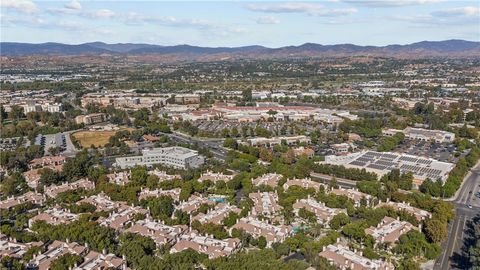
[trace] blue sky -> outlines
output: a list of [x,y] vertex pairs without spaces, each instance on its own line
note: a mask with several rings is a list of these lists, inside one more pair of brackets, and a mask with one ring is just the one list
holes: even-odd
[[148,43],[164,45],[187,44],[202,46],[240,46],[257,44],[272,47],[278,47],[288,45],[298,45],[308,42],[326,44],[351,43],[361,45],[374,45],[403,44],[426,40],[462,39],[480,41],[480,1],[414,0],[341,0],[277,2],[269,1],[258,2],[236,1],[174,1],[86,1],[78,0],[56,1],[8,0],[1,0],[0,18],[1,22],[0,41],[29,42],[33,43],[58,42],[73,44],[96,41],[111,43]]

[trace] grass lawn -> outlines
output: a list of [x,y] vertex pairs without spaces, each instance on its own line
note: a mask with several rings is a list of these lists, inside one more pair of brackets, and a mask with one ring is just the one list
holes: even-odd
[[[89,148],[92,144],[96,147],[101,147],[105,146],[108,142],[110,137],[114,135],[118,131],[80,131],[72,134],[72,136],[78,140],[83,148]],[[129,131],[134,130],[132,129],[128,129]]]

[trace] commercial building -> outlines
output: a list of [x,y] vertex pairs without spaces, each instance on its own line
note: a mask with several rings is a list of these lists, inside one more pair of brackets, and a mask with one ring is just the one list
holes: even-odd
[[433,141],[439,143],[452,143],[455,139],[455,133],[439,130],[431,130],[419,128],[408,127],[402,130],[394,129],[387,129],[382,131],[383,134],[387,136],[392,136],[399,132],[403,133],[406,138],[413,140],[429,141]]
[[330,155],[325,157],[324,164],[342,165],[348,168],[364,169],[374,173],[381,177],[394,169],[398,169],[403,173],[413,172],[414,182],[421,183],[425,180],[428,179],[435,181],[439,180],[443,182],[447,179],[449,173],[454,167],[454,163],[442,162],[432,159],[411,155],[388,152],[362,151],[363,152],[354,153],[343,156],[338,156]]
[[136,156],[124,157],[116,158],[116,165],[123,169],[133,167],[138,165],[143,166],[152,166],[156,164],[161,164],[179,169],[197,168],[204,164],[204,156],[199,155],[197,151],[182,147],[168,147],[164,148],[156,148],[143,150],[141,156]]
[[107,119],[107,114],[103,113],[94,113],[92,114],[84,115],[80,115],[75,117],[75,122],[78,124],[83,124],[88,125],[100,123],[105,122]]
[[245,141],[239,140],[238,139],[238,143],[242,143],[245,144],[245,143],[251,146],[256,146],[273,147],[274,145],[278,145],[284,143],[290,146],[293,145],[297,145],[300,143],[304,143],[309,144],[311,141],[309,137],[302,135],[298,136],[291,136],[266,138],[264,137],[259,137],[247,139]]
[[327,259],[330,263],[334,265],[339,269],[366,270],[395,270],[394,266],[389,263],[379,260],[369,259],[363,256],[361,251],[357,252],[356,250],[352,251],[347,246],[343,246],[339,244],[334,245],[329,245],[323,248],[323,250],[319,255]]

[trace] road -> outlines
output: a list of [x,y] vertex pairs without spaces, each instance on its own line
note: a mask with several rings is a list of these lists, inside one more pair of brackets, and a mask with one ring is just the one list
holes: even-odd
[[217,159],[223,161],[227,158],[228,151],[223,146],[223,139],[208,138],[202,139],[204,138],[197,138],[189,136],[185,134],[180,133],[160,133],[161,135],[165,135],[169,137],[169,138],[178,142],[193,144],[197,144],[200,147],[208,149],[213,155]]
[[[476,165],[471,171],[471,174],[463,181],[465,181],[456,199],[452,203],[454,204],[456,211],[456,217],[453,222],[449,225],[448,239],[442,246],[443,251],[441,255],[437,260],[434,266],[434,269],[442,270],[453,269],[464,269],[461,262],[465,262],[465,258],[463,258],[462,247],[464,242],[466,226],[467,222],[473,218],[476,215],[480,213],[480,199],[475,196],[475,193],[480,190],[480,165]],[[471,209],[466,205],[471,205]]]

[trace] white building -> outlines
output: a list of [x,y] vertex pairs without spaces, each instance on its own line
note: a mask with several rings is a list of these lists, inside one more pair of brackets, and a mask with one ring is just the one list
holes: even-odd
[[156,148],[149,150],[143,150],[141,156],[136,156],[124,157],[116,158],[116,165],[123,169],[133,167],[137,165],[144,166],[151,166],[157,164],[161,164],[169,166],[180,169],[196,168],[204,164],[204,156],[199,155],[197,151],[186,148],[180,147],[167,147],[165,148]]

